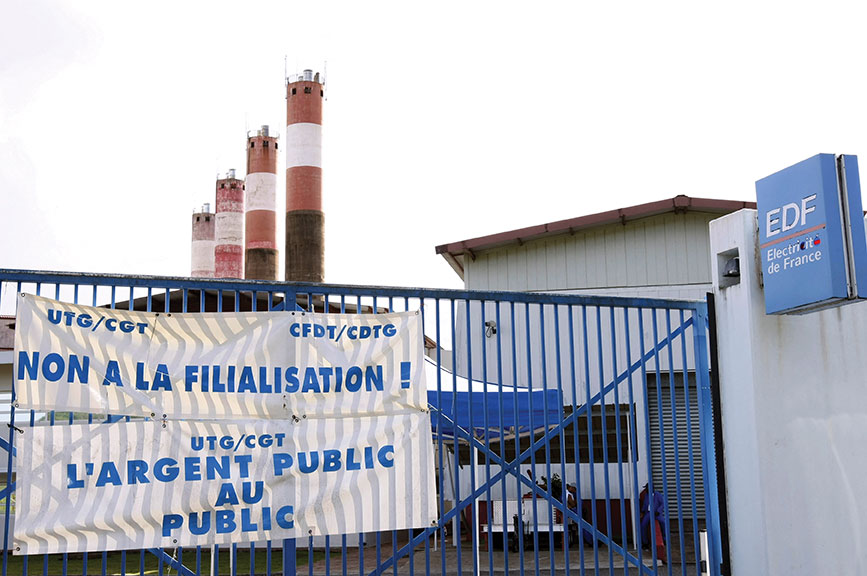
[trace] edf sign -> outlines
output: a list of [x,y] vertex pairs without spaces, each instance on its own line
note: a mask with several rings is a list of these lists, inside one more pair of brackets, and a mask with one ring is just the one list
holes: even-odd
[[819,154],[756,182],[760,245],[766,309],[767,314],[804,313],[840,305],[867,296],[867,250],[856,156],[846,155]]

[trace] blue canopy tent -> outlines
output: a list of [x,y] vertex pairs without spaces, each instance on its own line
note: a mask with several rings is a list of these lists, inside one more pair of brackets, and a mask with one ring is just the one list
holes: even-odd
[[436,365],[432,360],[425,358],[425,366],[432,427],[435,434],[451,439],[455,438],[457,429],[468,433],[471,429],[473,437],[494,439],[499,438],[502,431],[508,438],[557,425],[562,420],[563,404],[560,392],[555,389],[530,389],[508,385],[486,384],[479,381],[470,381]]
[[[508,439],[524,435],[533,435],[537,432],[558,425],[563,418],[563,405],[561,393],[555,389],[533,389],[471,381],[436,365],[431,359],[425,357],[425,373],[428,391],[428,401],[431,411],[431,424],[434,437],[455,445],[459,443],[469,443],[469,436],[481,440],[497,441],[501,438]],[[473,518],[478,516],[478,499],[472,499]],[[478,450],[471,450],[474,468],[478,466]],[[472,522],[472,529],[478,543],[478,522]],[[455,477],[449,473],[453,495]],[[444,460],[450,465],[452,458]],[[453,533],[457,539],[457,528]]]

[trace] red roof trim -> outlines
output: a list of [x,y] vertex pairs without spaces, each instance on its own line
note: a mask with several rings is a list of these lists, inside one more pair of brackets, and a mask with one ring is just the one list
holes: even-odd
[[618,209],[494,234],[436,246],[436,253],[454,256],[513,243],[521,243],[544,236],[565,233],[573,233],[580,230],[619,222],[623,223],[633,220],[670,212],[684,212],[688,211],[726,214],[745,208],[756,209],[755,202],[736,201],[715,199],[696,198],[680,195],[673,198]]

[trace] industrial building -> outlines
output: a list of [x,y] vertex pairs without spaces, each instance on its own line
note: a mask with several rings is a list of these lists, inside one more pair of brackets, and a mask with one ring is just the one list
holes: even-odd
[[560,291],[585,294],[703,299],[712,286],[708,225],[711,220],[743,208],[754,208],[756,203],[698,198],[681,195],[672,198],[469,239],[437,246],[436,250],[449,264],[463,281],[467,290]]
[[[448,262],[468,290],[538,292],[603,296],[703,300],[713,287],[709,232],[710,221],[743,208],[754,208],[756,203],[683,196],[437,245],[436,251]],[[654,346],[663,339],[667,329],[684,321],[678,315],[646,310],[641,325],[636,314],[627,321],[625,313],[612,308],[568,311],[474,305],[457,305],[453,359],[458,375],[504,384],[540,388],[562,387],[565,411],[588,402],[604,382],[610,382],[639,355],[639,345]],[[592,444],[599,453],[603,452],[601,420],[609,424],[608,445],[617,438],[610,432],[620,425],[621,441],[629,450],[623,461],[651,453],[653,482],[658,488],[667,485],[670,509],[675,509],[680,488],[673,473],[663,478],[664,462],[689,461],[690,445],[662,440],[675,428],[698,437],[699,421],[695,407],[699,404],[694,386],[695,354],[691,343],[687,348],[677,341],[649,362],[659,370],[649,370],[632,407],[624,401],[630,392],[625,381],[602,398],[608,409],[594,414],[597,437],[572,440],[579,436],[565,433],[567,459],[577,453],[571,442],[583,442],[576,451],[585,455]],[[581,461],[581,498],[593,498],[592,487],[617,476],[619,464]],[[546,342],[567,342],[574,338],[573,352],[580,369],[568,364],[569,351],[556,354],[544,348]],[[697,522],[704,517],[703,488],[699,487],[695,504]],[[612,498],[630,499],[633,479],[629,478],[622,494],[612,486]],[[599,333],[599,340],[582,341],[581,323],[590,334]],[[647,466],[639,467],[638,488],[648,481]],[[506,499],[521,498],[507,486]],[[694,445],[692,457],[700,463],[699,446]],[[544,475],[542,461],[534,474]],[[574,386],[564,383],[574,374]],[[567,483],[577,479],[567,472]]]

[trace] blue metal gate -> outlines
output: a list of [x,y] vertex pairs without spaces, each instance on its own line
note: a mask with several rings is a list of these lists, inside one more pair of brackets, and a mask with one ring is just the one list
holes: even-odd
[[[439,515],[436,525],[411,531],[337,536],[230,546],[125,551],[21,557],[13,555],[16,434],[23,427],[118,420],[116,416],[14,411],[14,391],[6,390],[8,434],[0,443],[8,456],[0,499],[4,510],[2,575],[11,574],[349,574],[477,574],[481,573],[680,574],[719,574],[720,544],[708,354],[706,303],[698,302],[564,295],[298,284],[0,270],[0,313],[10,325],[19,291],[82,304],[149,311],[186,312],[301,309],[321,313],[380,313],[384,311],[422,310],[429,365],[428,387],[432,405],[432,441],[436,454]],[[0,366],[12,363],[11,350],[0,351]]]

